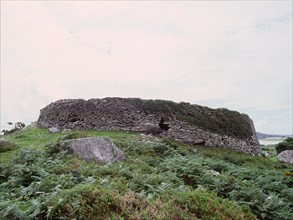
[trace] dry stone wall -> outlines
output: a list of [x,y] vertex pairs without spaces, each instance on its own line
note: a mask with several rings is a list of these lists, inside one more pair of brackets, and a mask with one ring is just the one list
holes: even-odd
[[[87,130],[91,129],[104,130],[117,130],[147,132],[156,130],[159,135],[194,145],[198,144],[206,146],[226,147],[253,154],[260,154],[260,146],[256,134],[252,120],[247,115],[225,109],[213,109],[187,103],[177,103],[169,101],[159,100],[145,100],[134,98],[105,98],[103,99],[92,99],[88,100],[78,99],[72,99],[60,100],[47,106],[41,110],[38,122],[38,126],[46,128],[56,128],[60,130],[69,129]],[[163,118],[170,128],[167,131],[160,129],[159,124]]]

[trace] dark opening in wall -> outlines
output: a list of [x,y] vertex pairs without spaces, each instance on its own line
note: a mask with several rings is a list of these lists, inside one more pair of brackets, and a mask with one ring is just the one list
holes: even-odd
[[165,121],[163,117],[161,117],[159,124],[160,128],[163,130],[168,131],[170,129],[169,124],[164,123]]

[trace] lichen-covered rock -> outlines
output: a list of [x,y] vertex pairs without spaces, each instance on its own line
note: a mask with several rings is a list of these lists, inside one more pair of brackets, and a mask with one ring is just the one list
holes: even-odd
[[286,151],[282,151],[279,155],[278,153],[278,158],[280,161],[288,163],[293,164],[293,150],[284,150]]
[[125,157],[122,151],[118,148],[116,146],[110,139],[103,137],[88,137],[90,138],[86,138],[74,139],[61,142],[61,146],[66,147],[69,151],[70,152],[75,154],[78,158],[87,160],[88,161],[102,162],[111,163],[121,161],[125,159]]
[[[92,99],[88,100],[78,99],[71,99],[61,100],[51,104],[42,109],[38,121],[38,126],[46,128],[55,127],[61,130],[67,129],[90,130],[88,129],[107,130],[137,131],[149,134],[154,134],[184,142],[188,144],[231,148],[240,151],[259,155],[261,150],[252,121],[248,115],[226,109],[213,109],[187,103],[176,103],[171,101],[157,100],[144,100],[136,98],[106,98],[102,99]],[[164,130],[163,125],[165,125],[169,128]]]

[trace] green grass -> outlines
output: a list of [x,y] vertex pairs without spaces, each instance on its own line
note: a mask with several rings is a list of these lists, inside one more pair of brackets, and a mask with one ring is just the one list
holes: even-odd
[[30,128],[22,131],[17,131],[10,135],[5,136],[5,138],[9,141],[13,142],[20,146],[26,147],[39,148],[43,147],[48,143],[52,142],[56,142],[59,138],[63,136],[63,134],[61,133],[50,133],[48,130],[36,128]]
[[[33,128],[28,128],[21,131],[17,131],[10,135],[3,136],[6,140],[17,145],[17,146],[33,148],[43,149],[46,145],[55,143],[63,138],[65,138],[70,135],[75,134],[80,137],[83,135],[84,136],[92,137],[97,136],[104,136],[109,137],[114,140],[117,139],[121,140],[130,139],[133,137],[138,135],[138,133],[132,133],[120,131],[91,131],[83,132],[73,131],[64,134],[60,132],[56,133],[50,133],[47,129]],[[16,148],[8,152],[1,153],[0,162],[6,162],[10,160],[15,153]]]
[[275,164],[279,163],[280,161],[277,156],[277,152],[276,147],[278,145],[265,145],[267,146],[262,146],[262,154],[264,155],[268,155],[266,156],[268,160],[273,162]]
[[[181,143],[132,132],[112,131],[86,131],[82,132],[74,131],[66,134],[58,133],[50,133],[43,129],[29,128],[4,137],[7,141],[17,144],[18,148],[5,152],[0,153],[0,219],[197,219],[261,219],[292,219],[292,179],[293,167],[261,157],[256,157],[243,153],[236,152],[229,149],[199,147],[195,148]],[[109,137],[124,153],[127,159],[119,163],[109,164],[86,162],[75,157],[63,151],[55,151],[51,149],[61,140],[85,136],[89,137],[100,136]]]
[[246,153],[233,151],[231,149],[214,147],[198,147],[197,149],[200,154],[204,156],[223,160],[233,163],[237,165],[244,165],[248,166],[252,168],[264,168],[268,169],[273,168],[277,161],[272,161],[267,159],[263,157],[257,157]]
[[[29,128],[21,131],[17,131],[10,135],[8,135],[2,136],[8,141],[14,143],[18,146],[25,147],[42,149],[46,144],[56,142],[59,138],[63,137],[61,133],[51,133],[48,131],[44,129],[33,128]],[[17,148],[10,151],[3,153],[1,153],[0,162],[0,163],[5,162],[12,162],[11,159],[15,153],[18,149]]]
[[9,161],[12,157],[17,149],[18,147],[18,145],[13,142],[8,141],[3,139],[4,140],[0,140],[0,162]]

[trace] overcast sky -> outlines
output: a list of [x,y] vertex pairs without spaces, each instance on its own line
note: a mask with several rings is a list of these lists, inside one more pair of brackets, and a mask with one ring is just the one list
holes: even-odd
[[253,119],[257,131],[276,134],[292,134],[292,1],[148,1],[104,1],[9,1],[1,0],[1,130],[6,127],[8,121],[29,123],[37,120],[40,109],[51,103],[60,99],[72,98],[137,97],[148,99],[166,99],[178,102],[183,101],[215,108],[223,107],[246,113]]

